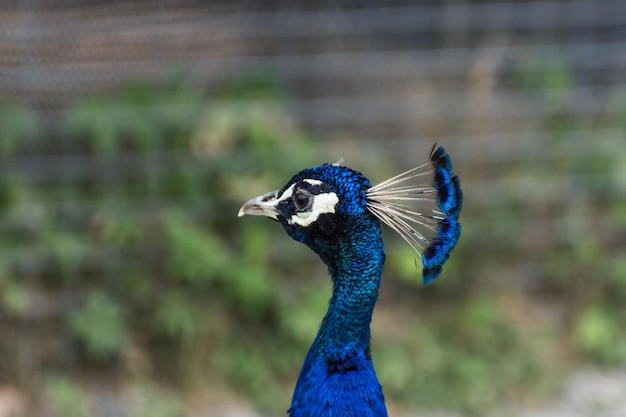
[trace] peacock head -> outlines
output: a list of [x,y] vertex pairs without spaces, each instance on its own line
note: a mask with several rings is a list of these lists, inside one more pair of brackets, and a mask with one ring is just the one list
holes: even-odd
[[342,243],[354,238],[357,231],[362,232],[359,238],[371,239],[372,243],[380,240],[380,221],[391,227],[421,256],[423,267],[423,283],[430,283],[437,277],[460,235],[460,226],[458,219],[462,203],[462,194],[458,177],[453,173],[450,158],[443,148],[432,148],[429,162],[419,166],[372,187],[368,179],[359,172],[337,164],[326,164],[303,170],[297,174],[280,189],[249,200],[239,209],[239,217],[246,214],[266,216],[280,222],[292,238],[305,244],[319,254],[329,266]]
[[335,164],[326,164],[303,170],[288,181],[282,189],[270,192],[250,200],[240,208],[239,217],[246,214],[266,216],[279,222],[293,239],[304,243],[324,258],[333,251],[354,225],[359,224],[366,219],[373,220],[372,214],[368,210],[367,191],[371,186],[369,180],[360,173],[349,168]]

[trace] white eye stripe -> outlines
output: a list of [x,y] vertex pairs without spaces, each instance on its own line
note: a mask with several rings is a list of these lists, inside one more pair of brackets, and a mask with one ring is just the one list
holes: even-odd
[[[272,202],[272,205],[275,206],[288,199],[292,197],[294,189],[296,184],[292,184],[289,188],[284,191],[280,198],[277,199]],[[303,179],[303,181],[308,183],[309,184],[317,186],[321,185],[324,183],[322,181],[314,179]]]
[[[292,215],[290,219],[288,219],[288,223],[292,225],[297,225],[305,227],[308,227],[318,219],[320,215],[335,213],[335,209],[339,201],[337,194],[332,192],[330,193],[324,193],[312,196],[313,200],[310,210]],[[274,200],[271,204],[275,207],[284,201],[292,198],[296,184],[292,184],[289,188],[287,188],[279,198]],[[315,186],[323,184],[323,182],[315,179],[304,179],[303,181]]]
[[335,213],[335,209],[339,200],[336,193],[330,192],[332,193],[324,193],[313,196],[313,203],[309,211],[295,214],[288,220],[289,224],[296,224],[304,227],[308,227],[318,219],[320,215],[325,214]]
[[289,188],[284,191],[280,198],[279,198],[274,201],[274,205],[278,205],[279,203],[288,199],[292,197],[294,186],[295,188],[295,184],[292,184]]

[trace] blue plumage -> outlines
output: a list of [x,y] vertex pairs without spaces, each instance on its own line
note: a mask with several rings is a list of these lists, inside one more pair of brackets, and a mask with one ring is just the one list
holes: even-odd
[[453,173],[451,160],[443,147],[433,148],[431,159],[434,169],[434,187],[437,191],[437,204],[443,215],[437,224],[437,235],[425,249],[422,255],[423,273],[423,283],[427,285],[436,279],[441,272],[443,265],[448,258],[451,251],[460,237],[461,227],[458,218],[462,205],[463,196],[458,177]]
[[[297,174],[281,189],[250,200],[241,209],[239,214],[263,215],[278,221],[292,238],[305,244],[317,253],[326,265],[333,280],[333,293],[319,331],[306,357],[296,385],[289,413],[291,417],[356,417],[387,416],[382,390],[375,373],[370,353],[370,324],[377,297],[385,258],[381,222],[385,223],[400,234],[411,246],[422,253],[423,282],[427,284],[436,279],[460,236],[459,214],[462,202],[462,192],[448,155],[442,148],[432,149],[430,162],[373,187],[362,174],[347,167],[327,164],[304,170]],[[424,214],[413,209],[414,204],[427,207]],[[401,185],[416,179],[425,181],[417,184]]]
[[431,152],[431,159],[435,171],[434,176],[434,188],[438,191],[437,196],[437,202],[438,206],[443,213],[457,218],[462,206],[462,193],[458,177],[453,173],[451,160],[442,146]]

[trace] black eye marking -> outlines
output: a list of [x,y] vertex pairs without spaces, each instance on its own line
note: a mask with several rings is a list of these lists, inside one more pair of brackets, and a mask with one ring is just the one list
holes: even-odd
[[295,191],[292,199],[298,211],[304,211],[310,208],[312,204],[313,199],[311,194],[307,189],[300,188]]
[[319,230],[323,233],[327,235],[331,234],[335,231],[336,227],[335,221],[333,216],[326,214],[320,216],[317,222]]

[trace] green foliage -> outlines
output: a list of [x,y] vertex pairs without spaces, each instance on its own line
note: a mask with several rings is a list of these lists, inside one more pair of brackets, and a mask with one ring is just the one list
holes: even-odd
[[[186,84],[183,77],[174,77],[169,84],[156,86],[137,81],[111,93],[88,96],[63,112],[59,131],[41,131],[35,113],[17,105],[0,107],[2,131],[1,155],[42,158],[43,167],[50,166],[54,177],[36,176],[22,168],[0,179],[0,200],[3,206],[5,238],[1,240],[0,311],[20,321],[34,312],[35,296],[51,301],[58,316],[40,318],[47,327],[54,328],[60,351],[49,362],[53,369],[62,364],[69,371],[105,363],[125,365],[129,347],[137,343],[147,352],[155,373],[170,373],[175,381],[187,381],[190,374],[214,374],[260,400],[270,398],[264,390],[299,367],[300,355],[269,355],[281,350],[278,341],[289,342],[298,330],[276,319],[287,307],[278,300],[285,277],[275,270],[274,235],[284,239],[281,231],[262,222],[255,224],[235,220],[240,202],[280,186],[284,180],[302,167],[320,162],[313,142],[295,128],[288,111],[276,101],[286,93],[272,77],[262,74],[222,83],[210,98]],[[65,410],[85,393],[69,379],[60,376],[45,383],[48,401],[63,415],[72,415]],[[246,349],[233,349],[243,335],[254,335]],[[270,409],[281,392],[278,384],[273,401],[263,402]],[[295,246],[285,240],[283,257]],[[175,406],[158,415],[177,415]],[[62,307],[63,300],[70,300],[73,308]],[[275,362],[263,360],[264,356],[277,356]],[[252,104],[242,101],[250,98],[263,101]],[[258,371],[264,383],[251,376]],[[203,370],[194,369],[198,363],[206,364]],[[81,355],[73,355],[69,349],[79,349]],[[55,154],[47,156],[53,142]],[[152,410],[139,415],[156,415]],[[256,359],[246,360],[253,351]]]
[[192,336],[199,331],[199,327],[203,322],[201,313],[197,307],[188,300],[183,293],[169,293],[165,295],[163,300],[157,305],[155,313],[155,319],[158,326],[169,336],[173,338],[181,339],[187,336]]
[[47,401],[52,407],[55,416],[72,417],[82,417],[86,414],[87,403],[85,400],[85,394],[80,385],[65,377],[56,376],[48,378],[45,382],[44,391]]
[[165,238],[171,254],[167,257],[169,274],[193,286],[200,286],[204,283],[213,280],[220,279],[229,266],[232,255],[223,247],[223,243],[212,233],[207,233],[200,229],[182,216],[170,215],[165,222]]
[[268,409],[274,409],[279,410],[284,407],[277,407],[278,403],[282,402],[280,388],[276,381],[275,369],[272,366],[272,359],[266,356],[268,346],[261,343],[253,344],[233,345],[228,351],[224,351],[220,357],[219,364],[219,368],[222,373],[227,374],[232,381],[236,382],[239,387],[243,391],[249,396],[255,399],[261,407]]
[[517,66],[512,80],[515,87],[525,91],[529,90],[541,94],[543,99],[547,101],[553,106],[563,105],[570,95],[570,91],[574,84],[573,76],[566,62],[559,57],[559,54],[552,50],[537,51],[534,55],[525,57],[526,59]]
[[179,140],[184,142],[185,138],[176,133],[194,123],[202,98],[199,92],[186,85],[183,79],[174,79],[160,88],[135,80],[116,94],[89,97],[69,110],[66,115],[65,129],[70,138],[77,142],[78,146],[87,146],[99,154],[104,154],[118,150],[124,145],[133,145],[136,149],[147,151]]
[[[85,98],[63,112],[61,133],[41,131],[35,113],[22,106],[0,106],[1,156],[39,157],[52,166],[53,179],[18,170],[0,178],[0,201],[4,234],[0,240],[0,310],[17,330],[34,317],[53,332],[58,345],[42,366],[44,396],[58,415],[76,416],[76,404],[92,401],[79,384],[73,382],[70,372],[112,363],[135,370],[129,345],[145,353],[149,367],[139,373],[173,376],[173,383],[214,379],[248,396],[271,414],[283,412],[305,353],[324,314],[331,287],[323,265],[301,245],[296,245],[270,220],[237,221],[237,208],[249,198],[277,188],[302,167],[338,159],[339,155],[323,156],[316,141],[298,129],[288,109],[281,102],[288,92],[269,74],[255,74],[222,84],[210,93],[194,90],[179,76],[163,87],[134,82],[116,91]],[[523,174],[529,170],[541,175],[574,173],[583,183],[577,184],[575,197],[586,203],[624,188],[623,156],[608,160],[592,152],[585,160],[561,158],[549,164],[510,164],[492,174],[510,180],[510,186],[498,191],[504,204],[485,210],[467,210],[462,214],[463,238],[446,268],[445,284],[421,289],[419,260],[403,242],[387,233],[386,294],[410,294],[410,319],[375,331],[373,356],[388,399],[413,405],[454,408],[477,414],[519,393],[542,390],[549,365],[565,339],[571,341],[578,359],[608,365],[626,363],[626,342],[620,331],[626,324],[623,310],[626,262],[605,243],[590,238],[596,230],[615,231],[610,225],[626,225],[624,205],[618,201],[608,209],[589,203],[554,213],[553,233],[571,244],[556,251],[535,253],[539,266],[532,277],[554,304],[567,305],[572,325],[515,315],[496,291],[512,281],[498,263],[466,248],[484,246],[501,259],[516,259],[510,249],[525,235],[520,213],[553,209],[544,203],[556,190]],[[544,92],[535,98],[555,109],[539,122],[551,125],[555,136],[542,146],[557,153],[570,146],[584,146],[584,138],[566,142],[558,130],[579,123],[564,112],[573,78],[562,61],[531,59],[512,82],[520,89]],[[139,385],[129,393],[136,405],[132,415],[174,417],[182,414],[182,405],[170,394]],[[373,181],[381,178],[386,164],[377,147],[367,150],[355,142],[349,153],[363,153]],[[41,298],[54,307],[52,317],[38,317],[34,305]],[[14,369],[1,364],[15,361],[17,353],[0,357],[0,369]],[[61,368],[68,374],[47,378]],[[52,142],[55,152],[47,160]]]
[[32,143],[41,133],[39,121],[35,114],[27,106],[18,104],[4,104],[0,106],[0,126],[2,126],[0,133],[0,156],[13,154],[19,149]]
[[121,352],[125,338],[124,318],[120,307],[105,294],[99,291],[93,291],[86,298],[85,305],[80,309],[72,313],[69,317],[69,326],[74,335],[84,344],[87,353],[96,359],[105,357]]
[[579,346],[586,353],[601,363],[608,365],[623,365],[626,361],[626,337],[621,330],[626,323],[626,317],[620,309],[606,306],[593,306],[583,311],[575,327],[575,336]]
[[305,294],[298,299],[297,305],[290,305],[281,316],[284,325],[294,339],[300,342],[303,347],[309,346],[321,323],[321,318],[325,312],[328,302],[329,296],[331,289],[329,285],[318,285],[312,285],[306,289]]
[[11,316],[21,316],[26,313],[29,306],[29,301],[30,295],[27,288],[24,284],[9,277],[5,272],[0,270],[0,311],[4,311]]
[[376,343],[380,345],[374,354],[381,383],[386,387],[388,396],[397,397],[416,406],[439,408],[444,403],[449,407],[463,410],[471,414],[478,414],[497,405],[500,400],[509,396],[516,390],[528,389],[529,381],[534,381],[540,373],[537,363],[541,361],[540,353],[529,343],[516,322],[507,317],[506,313],[489,297],[469,298],[459,306],[446,305],[445,315],[435,321],[440,325],[434,327],[425,321],[417,320],[410,326],[411,332],[398,339],[392,337]]

